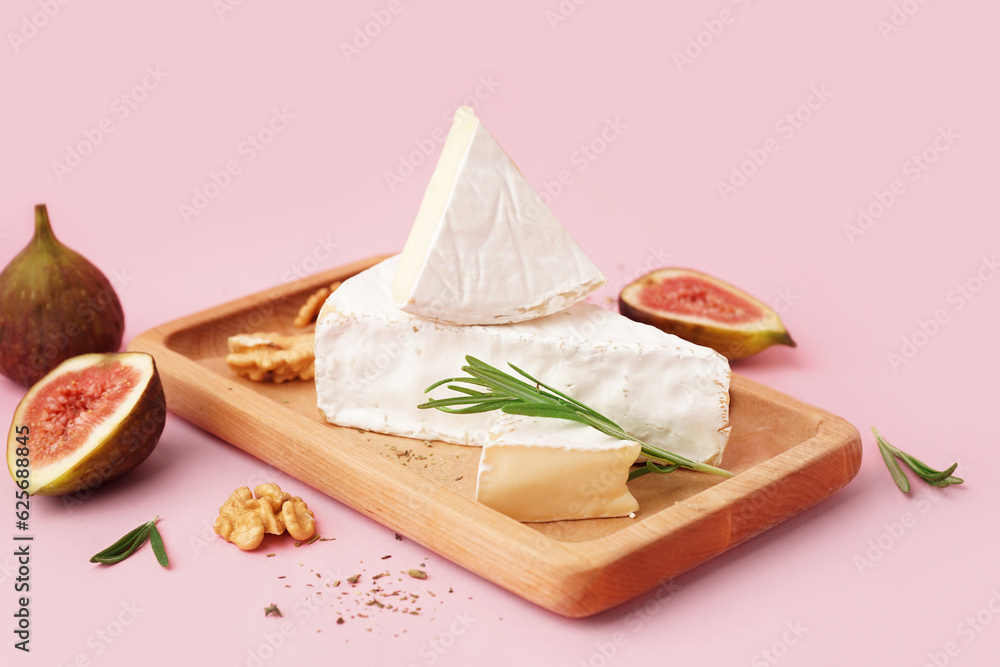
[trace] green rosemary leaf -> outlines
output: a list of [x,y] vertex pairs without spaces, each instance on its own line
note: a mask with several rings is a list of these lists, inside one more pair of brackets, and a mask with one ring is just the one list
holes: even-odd
[[487,397],[491,395],[491,394],[485,392],[481,392],[467,387],[463,387],[459,385],[448,385],[448,389],[470,396],[481,397]]
[[453,414],[470,414],[486,412],[504,408],[512,403],[511,399],[500,399],[492,401],[486,401],[476,404],[472,404],[467,407],[458,409],[447,407],[442,408],[438,405],[431,406],[441,410]]
[[961,484],[965,481],[963,479],[955,477],[949,477],[942,480],[927,481],[928,484],[935,487],[942,488],[955,484]]
[[425,389],[423,393],[428,393],[434,389],[450,382],[461,382],[469,384],[477,384],[481,386],[489,386],[488,384],[472,378],[453,377],[455,378],[447,378],[434,383]]
[[[482,402],[482,399],[474,396],[462,395],[439,399],[431,399],[417,407],[421,409],[449,407],[457,405],[474,405]],[[513,399],[504,399],[508,401]]]
[[892,447],[896,456],[909,466],[911,469],[923,479],[928,482],[940,481],[950,477],[957,467],[957,463],[953,464],[947,469],[943,471],[939,471],[932,468],[918,459],[894,447]]
[[532,417],[555,418],[572,421],[589,425],[589,423],[577,412],[563,406],[545,403],[537,403],[513,402],[506,405],[501,408],[503,412],[510,414]]
[[908,479],[899,466],[889,445],[883,441],[873,427],[876,437],[877,444],[884,461],[892,477],[897,485],[903,493],[908,493],[910,489],[910,484]]
[[677,464],[665,466],[658,466],[650,460],[647,460],[644,466],[631,470],[628,477],[628,481],[631,481],[646,474],[652,473],[659,474],[665,474],[673,472],[681,467]]
[[105,558],[117,555],[127,549],[141,532],[148,530],[148,523],[144,523],[124,535],[124,536],[108,547],[94,555],[89,562],[99,562],[98,558]]
[[157,560],[161,566],[166,567],[169,565],[169,560],[165,550],[161,535],[158,530],[154,522],[151,523],[149,536],[150,540],[150,544]]
[[142,525],[140,532],[136,533],[132,540],[123,547],[115,551],[109,552],[106,550],[92,557],[91,562],[106,564],[115,564],[129,557],[145,543],[149,536],[149,523]]

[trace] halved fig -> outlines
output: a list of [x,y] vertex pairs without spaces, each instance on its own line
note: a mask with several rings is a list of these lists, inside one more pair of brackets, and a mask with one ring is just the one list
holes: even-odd
[[796,346],[775,311],[762,302],[726,282],[694,270],[677,268],[666,268],[654,271],[625,287],[619,295],[619,309],[622,314],[634,320],[645,323],[694,343],[712,348],[732,360],[749,356],[775,344]]
[[16,409],[7,442],[7,464],[13,479],[30,494],[62,495],[97,487],[132,470],[148,457],[159,440],[165,423],[166,407],[162,384],[152,355],[140,352],[84,354],[66,360],[31,387]]

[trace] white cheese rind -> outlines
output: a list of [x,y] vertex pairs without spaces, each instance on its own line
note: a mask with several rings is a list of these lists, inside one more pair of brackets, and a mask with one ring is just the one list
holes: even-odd
[[628,474],[639,453],[639,443],[614,439],[586,425],[562,420],[500,415],[490,428],[488,441],[482,452],[478,474],[476,497],[478,501],[518,521],[535,522],[627,516],[638,509],[638,504],[627,488]]
[[405,245],[392,290],[395,304],[404,311],[442,322],[465,325],[518,322],[557,312],[586,297],[605,283],[605,278],[540,198],[509,157],[467,106],[456,110],[453,124]]
[[[459,375],[466,354],[474,356],[506,370],[508,361],[617,421],[630,435],[697,461],[718,462],[728,439],[729,365],[721,354],[583,302],[549,316],[520,323],[492,326],[457,326],[438,323],[400,311],[392,302],[389,288],[399,257],[393,257],[346,281],[328,298],[317,321],[315,340],[317,405],[330,423],[383,433],[462,444],[485,445],[494,413],[455,415],[415,407],[427,399],[424,389],[442,378]],[[433,395],[448,395],[446,388],[439,388]]]

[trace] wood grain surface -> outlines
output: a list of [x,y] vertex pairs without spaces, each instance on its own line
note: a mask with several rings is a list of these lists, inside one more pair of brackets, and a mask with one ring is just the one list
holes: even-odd
[[731,437],[722,465],[737,474],[729,480],[683,470],[667,476],[647,475],[629,484],[641,507],[635,517],[522,524],[474,501],[479,448],[382,435],[328,424],[317,409],[313,382],[255,383],[236,376],[225,364],[228,336],[252,331],[303,332],[291,324],[301,304],[317,287],[345,279],[384,258],[374,257],[249,296],[162,325],[133,338],[127,348],[151,353],[157,361],[170,411],[527,600],[569,618],[587,616],[620,604],[695,566],[823,500],[848,483],[861,467],[861,442],[857,430],[845,420],[735,374],[731,383]]

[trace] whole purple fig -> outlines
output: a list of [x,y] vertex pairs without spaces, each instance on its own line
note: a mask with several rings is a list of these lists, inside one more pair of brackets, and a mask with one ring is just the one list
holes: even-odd
[[105,275],[83,256],[59,242],[53,234],[45,204],[35,206],[35,233],[31,241],[7,266],[0,275],[0,373],[25,386],[30,386],[66,359],[85,353],[116,352],[120,347],[124,329],[124,316],[118,296]]

